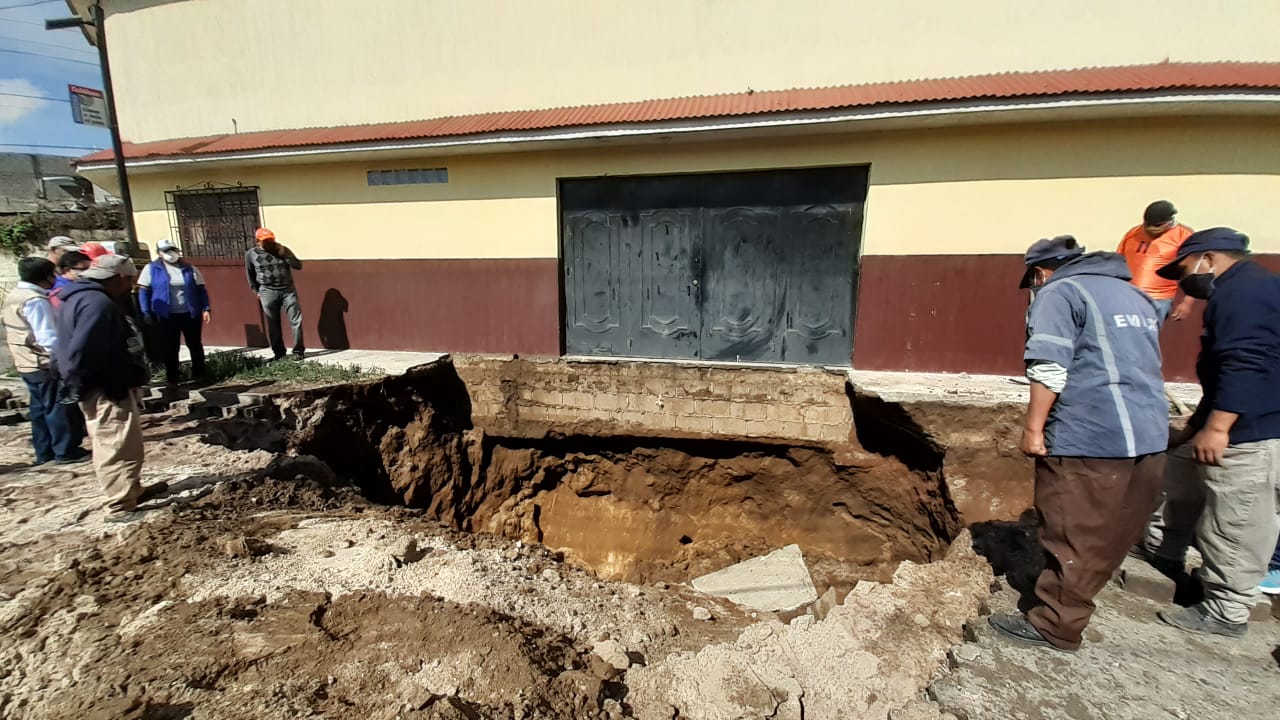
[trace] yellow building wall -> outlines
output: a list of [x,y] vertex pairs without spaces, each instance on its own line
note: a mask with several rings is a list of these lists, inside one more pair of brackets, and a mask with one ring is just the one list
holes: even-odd
[[[871,165],[862,252],[869,255],[1020,253],[1037,238],[1071,232],[1092,249],[1113,249],[1125,231],[1139,222],[1143,208],[1154,199],[1171,199],[1180,209],[1182,222],[1198,228],[1229,224],[1249,234],[1258,252],[1280,252],[1280,234],[1274,221],[1276,198],[1280,198],[1280,143],[1275,143],[1274,120],[1200,120],[1156,123],[1036,125],[831,136],[783,141],[763,140],[443,158],[413,157],[378,162],[263,166],[201,171],[188,166],[180,172],[136,171],[131,175],[140,238],[151,245],[172,234],[163,191],[212,181],[259,186],[264,222],[304,258],[547,258],[558,256],[557,178],[856,164]],[[448,167],[449,184],[368,187],[367,170]],[[109,185],[111,171],[94,171],[90,179]]]
[[107,0],[107,25],[123,137],[134,142],[248,131],[398,121],[503,110],[529,109],[667,97],[1047,69],[1189,61],[1280,61],[1280,0],[1076,0],[1072,2],[1001,0],[904,0],[885,2],[842,0],[274,0]]

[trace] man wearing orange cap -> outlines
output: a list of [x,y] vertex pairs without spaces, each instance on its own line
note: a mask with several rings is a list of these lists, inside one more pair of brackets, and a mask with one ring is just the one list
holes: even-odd
[[294,340],[293,355],[300,360],[305,354],[302,325],[302,314],[291,271],[302,269],[302,263],[288,248],[278,243],[273,232],[266,228],[259,228],[255,234],[256,246],[247,251],[245,261],[247,277],[250,287],[258,296],[265,315],[274,360],[282,359],[286,355],[281,326],[281,311],[288,315]]

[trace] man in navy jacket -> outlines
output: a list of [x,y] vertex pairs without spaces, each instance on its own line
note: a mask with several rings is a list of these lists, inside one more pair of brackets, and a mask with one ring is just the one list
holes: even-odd
[[1177,280],[1186,295],[1207,300],[1197,371],[1204,397],[1182,435],[1172,438],[1167,467],[1164,541],[1155,551],[1157,560],[1180,566],[1193,539],[1205,560],[1197,575],[1205,591],[1205,601],[1193,607],[1162,610],[1160,619],[1184,630],[1235,637],[1243,635],[1280,532],[1275,499],[1280,491],[1280,278],[1249,259],[1247,235],[1222,227],[1198,231],[1185,240],[1175,260],[1159,271],[1162,276]]
[[58,339],[55,349],[56,364],[69,397],[77,400],[86,419],[93,447],[93,463],[113,520],[129,519],[139,502],[167,490],[164,482],[145,488],[140,484],[144,453],[138,391],[150,379],[141,339],[132,331],[119,304],[130,295],[136,270],[130,257],[104,254],[62,292],[63,302],[56,315]]

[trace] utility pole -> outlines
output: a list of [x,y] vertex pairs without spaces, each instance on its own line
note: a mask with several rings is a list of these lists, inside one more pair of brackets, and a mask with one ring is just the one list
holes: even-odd
[[108,125],[111,136],[116,171],[125,223],[130,256],[138,249],[138,241],[134,219],[131,195],[117,118],[117,113],[111,76],[105,28],[105,14],[99,2],[89,7],[91,20],[78,17],[45,20],[46,30],[51,30],[90,26],[94,28],[104,87],[103,91],[108,111]]

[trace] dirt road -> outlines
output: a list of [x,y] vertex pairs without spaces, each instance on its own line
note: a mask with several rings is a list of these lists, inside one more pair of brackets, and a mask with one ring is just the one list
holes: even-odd
[[[25,425],[0,429],[0,718],[258,719],[297,718],[735,718],[1109,718],[1192,717],[1270,718],[1279,699],[1280,674],[1266,653],[1278,640],[1274,624],[1256,629],[1246,644],[1206,643],[1152,629],[1149,617],[1106,601],[1088,651],[1064,660],[1004,646],[981,630],[983,606],[1008,604],[1007,592],[989,601],[992,572],[962,533],[941,558],[921,565],[905,561],[881,583],[862,581],[821,620],[805,613],[788,621],[697,593],[680,582],[627,583],[599,578],[539,545],[442,526],[424,510],[373,504],[322,462],[259,450],[234,450],[204,442],[210,427],[167,415],[148,416],[146,481],[167,480],[173,492],[148,506],[143,519],[123,525],[105,524],[90,468],[31,469]],[[1110,704],[1093,687],[1124,696]],[[961,645],[967,623],[976,642]],[[1183,659],[1165,664],[1161,651]]]

